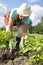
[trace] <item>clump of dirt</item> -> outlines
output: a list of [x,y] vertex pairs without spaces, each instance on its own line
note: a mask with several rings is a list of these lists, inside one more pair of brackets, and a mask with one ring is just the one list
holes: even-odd
[[15,58],[15,60],[6,60],[9,62],[5,63],[7,62],[0,63],[0,65],[32,65],[27,59],[26,57],[17,57],[19,58]]
[[[6,49],[0,49],[0,65],[32,65],[32,63],[28,60],[26,56],[21,55],[16,52],[14,56],[15,56],[13,60],[11,59],[6,60],[3,62],[1,62],[1,57],[5,50]],[[7,48],[7,50],[8,50],[8,49]]]

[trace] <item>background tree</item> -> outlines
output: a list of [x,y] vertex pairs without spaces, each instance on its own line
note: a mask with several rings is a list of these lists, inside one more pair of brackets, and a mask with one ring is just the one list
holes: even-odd
[[29,31],[29,33],[34,33],[43,34],[43,17],[41,17],[40,21],[37,25],[33,26],[32,27],[32,22],[30,22]]

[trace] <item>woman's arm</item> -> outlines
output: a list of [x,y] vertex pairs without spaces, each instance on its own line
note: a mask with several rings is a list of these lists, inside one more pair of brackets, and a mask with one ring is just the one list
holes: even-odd
[[27,32],[28,28],[28,24],[24,24],[22,30],[22,34]]
[[9,19],[8,27],[8,31],[11,32],[13,27],[13,25],[15,21],[11,16]]
[[25,24],[24,26],[23,24],[21,36],[21,40],[20,43],[23,43],[24,39],[24,33],[26,33],[28,29],[28,24]]

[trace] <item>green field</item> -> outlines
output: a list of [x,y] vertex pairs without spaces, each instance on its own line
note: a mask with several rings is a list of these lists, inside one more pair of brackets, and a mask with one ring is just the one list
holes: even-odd
[[[28,54],[29,58],[28,58],[33,64],[33,65],[37,64],[35,65],[43,65],[43,35],[35,34],[31,34],[27,33],[26,35],[25,33],[25,41],[23,43],[23,47],[20,47],[20,52],[24,53],[28,51],[30,52]],[[8,43],[5,41],[9,41],[10,39],[9,35],[11,35],[9,33],[4,31],[0,31],[0,48],[4,47],[8,47]],[[16,37],[16,33],[12,32],[14,33],[12,33],[14,37],[14,44],[16,41],[15,42]]]

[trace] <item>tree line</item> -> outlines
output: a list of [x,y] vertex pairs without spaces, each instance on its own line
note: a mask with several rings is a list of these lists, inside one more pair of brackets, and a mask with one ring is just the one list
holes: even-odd
[[33,26],[32,27],[32,22],[31,25],[29,27],[29,33],[32,33],[43,34],[43,17],[41,17],[40,21],[37,25]]

